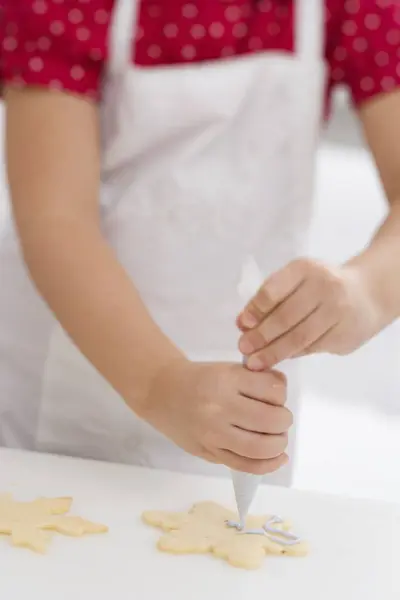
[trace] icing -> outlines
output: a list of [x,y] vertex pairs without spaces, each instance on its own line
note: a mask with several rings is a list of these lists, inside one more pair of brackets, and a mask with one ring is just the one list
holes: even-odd
[[260,535],[266,535],[271,541],[284,546],[290,546],[301,543],[301,539],[291,532],[280,529],[273,526],[284,523],[283,519],[277,516],[272,516],[261,529],[245,529],[242,523],[230,520],[225,523],[230,527],[236,528],[241,534]]

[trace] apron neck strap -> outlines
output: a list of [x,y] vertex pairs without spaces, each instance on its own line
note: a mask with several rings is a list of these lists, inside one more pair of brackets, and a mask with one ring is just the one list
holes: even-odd
[[296,3],[295,15],[296,13],[295,24],[295,50],[299,58],[310,61],[315,60],[323,60],[325,51],[325,0],[292,0]]
[[137,28],[137,19],[140,6],[141,0],[115,0],[109,37],[109,58],[107,70],[112,73],[120,72],[124,70],[132,63],[133,53],[133,37]]
[[[306,60],[324,59],[324,19],[325,13],[324,0],[292,0],[296,3],[295,34],[295,50],[298,56]],[[133,36],[137,26],[137,18],[141,0],[117,0],[113,12],[109,43],[110,52],[108,70],[112,72],[118,72],[125,69],[132,62],[133,46]]]

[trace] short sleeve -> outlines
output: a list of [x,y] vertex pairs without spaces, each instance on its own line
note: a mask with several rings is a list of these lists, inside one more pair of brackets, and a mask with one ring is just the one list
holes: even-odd
[[107,55],[107,44],[109,28],[114,0],[0,0],[1,12],[0,37],[0,76],[2,84],[7,83],[20,86],[40,86],[68,91],[79,94],[98,97],[100,93],[102,72]]
[[341,9],[337,11],[338,17],[332,25],[332,32],[328,44],[328,58],[330,65],[330,88],[338,84],[343,84],[350,89],[354,103],[358,105],[375,96],[384,93],[400,88],[400,0],[340,0]]

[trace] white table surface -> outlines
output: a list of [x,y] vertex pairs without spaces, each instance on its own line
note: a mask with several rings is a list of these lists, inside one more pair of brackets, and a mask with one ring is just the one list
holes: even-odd
[[18,499],[27,500],[39,496],[61,496],[70,495],[74,497],[73,513],[107,524],[110,528],[109,534],[79,539],[73,539],[56,535],[47,555],[37,555],[27,550],[11,547],[7,539],[0,539],[0,573],[1,597],[10,600],[33,598],[43,600],[69,600],[74,596],[96,600],[117,599],[154,600],[159,597],[164,600],[244,599],[273,597],[282,600],[297,598],[312,600],[397,600],[400,596],[400,546],[397,541],[400,535],[400,506],[273,488],[262,488],[254,506],[255,512],[276,512],[294,521],[298,533],[309,540],[312,548],[310,556],[304,559],[267,557],[261,570],[249,572],[233,568],[221,561],[208,556],[171,556],[160,553],[155,548],[158,532],[140,522],[140,513],[146,509],[184,510],[196,501],[213,500],[233,507],[233,493],[229,480],[219,480],[96,462],[0,450],[0,491],[12,492]]

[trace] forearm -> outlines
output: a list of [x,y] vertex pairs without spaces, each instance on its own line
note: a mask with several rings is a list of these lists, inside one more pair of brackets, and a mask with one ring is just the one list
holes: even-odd
[[365,250],[359,255],[351,260],[348,264],[357,266],[379,308],[383,320],[382,328],[400,316],[400,199],[392,203],[387,217]]
[[96,224],[63,218],[44,217],[33,225],[21,225],[20,232],[25,260],[35,284],[63,327],[79,348],[99,371],[123,397],[133,409],[140,413],[141,402],[154,372],[161,365],[180,356],[179,352],[159,329],[150,316],[128,276],[102,237]]
[[99,213],[100,151],[97,107],[87,101],[65,94],[51,93],[44,89],[11,90],[6,90],[6,142],[7,170],[14,216],[25,260],[34,283],[62,326],[82,352],[134,410],[140,412],[142,400],[155,370],[161,365],[180,354],[152,320],[129,277],[102,236]]
[[365,278],[370,287],[372,295],[382,315],[383,327],[400,316],[400,153],[400,90],[394,90],[389,93],[380,95],[369,102],[365,102],[360,108],[359,113],[364,132],[364,136],[373,155],[388,202],[389,210],[387,217],[373,238],[365,251],[358,257],[351,261],[360,266],[361,275],[365,274]]

